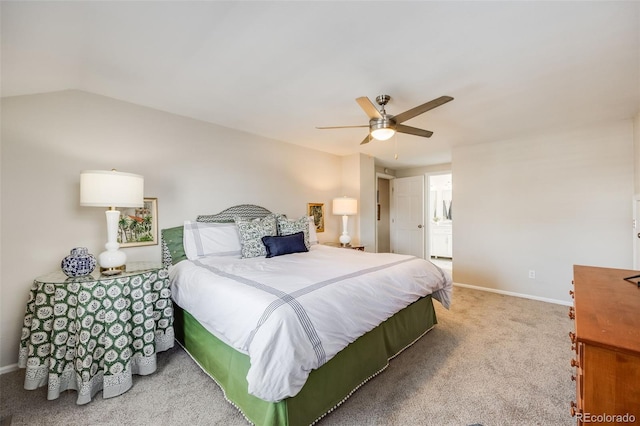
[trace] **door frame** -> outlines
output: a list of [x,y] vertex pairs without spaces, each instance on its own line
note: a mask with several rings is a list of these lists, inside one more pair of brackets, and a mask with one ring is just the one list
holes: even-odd
[[[431,260],[431,240],[433,233],[433,227],[430,215],[431,195],[431,179],[433,176],[450,175],[453,183],[453,175],[451,170],[443,170],[445,171],[429,172],[425,173],[425,212],[425,216],[424,221],[426,230],[425,241],[425,255],[427,260]],[[452,198],[453,196],[453,187],[452,189]]]

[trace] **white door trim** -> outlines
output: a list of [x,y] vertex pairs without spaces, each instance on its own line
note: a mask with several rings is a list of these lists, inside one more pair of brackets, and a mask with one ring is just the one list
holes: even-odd
[[640,209],[638,205],[640,202],[640,194],[636,194],[633,198],[633,211],[632,232],[631,239],[632,237],[633,259],[633,269],[638,270],[640,267],[640,262],[639,258],[640,252],[640,237],[637,235],[640,234]]

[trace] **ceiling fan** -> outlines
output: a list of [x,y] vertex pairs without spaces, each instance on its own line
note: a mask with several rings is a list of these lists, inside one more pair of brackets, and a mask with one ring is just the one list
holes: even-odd
[[386,140],[390,138],[397,132],[409,134],[424,137],[431,137],[433,132],[405,125],[401,123],[455,99],[449,96],[442,96],[394,116],[386,113],[385,106],[391,98],[389,95],[380,95],[376,97],[376,102],[381,106],[380,110],[366,97],[360,97],[355,100],[368,116],[370,120],[368,125],[317,127],[319,129],[334,129],[364,127],[369,127],[369,134],[362,140],[361,145],[370,142],[371,137],[380,140]]

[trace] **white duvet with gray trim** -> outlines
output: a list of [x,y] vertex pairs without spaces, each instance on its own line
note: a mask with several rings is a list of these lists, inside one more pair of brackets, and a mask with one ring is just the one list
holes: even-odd
[[297,394],[303,386],[311,370],[318,368],[349,344],[419,298],[431,294],[445,307],[449,309],[452,285],[451,276],[430,262],[410,256],[385,253],[376,254],[319,245],[314,245],[309,252],[268,258],[263,257],[247,259],[226,256],[206,257],[193,261],[185,260],[171,268],[171,296],[177,304],[191,314],[210,332],[227,344],[250,357],[251,366],[247,376],[249,393],[267,401],[275,402]]

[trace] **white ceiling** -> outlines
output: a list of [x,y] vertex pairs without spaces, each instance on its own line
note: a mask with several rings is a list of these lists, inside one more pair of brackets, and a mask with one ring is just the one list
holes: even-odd
[[[452,146],[498,140],[634,117],[640,109],[640,2],[363,2],[272,2],[153,2],[9,2],[1,2],[2,97],[70,89],[84,90],[272,138],[341,155],[363,152],[375,156],[384,167],[401,168],[450,162]],[[400,134],[395,139],[359,145],[367,129],[319,130],[315,126],[367,124],[368,120],[354,98],[367,95],[373,101],[379,93],[392,96],[386,111],[394,115],[442,95],[454,96],[455,100],[404,123],[434,131],[430,139]]]

